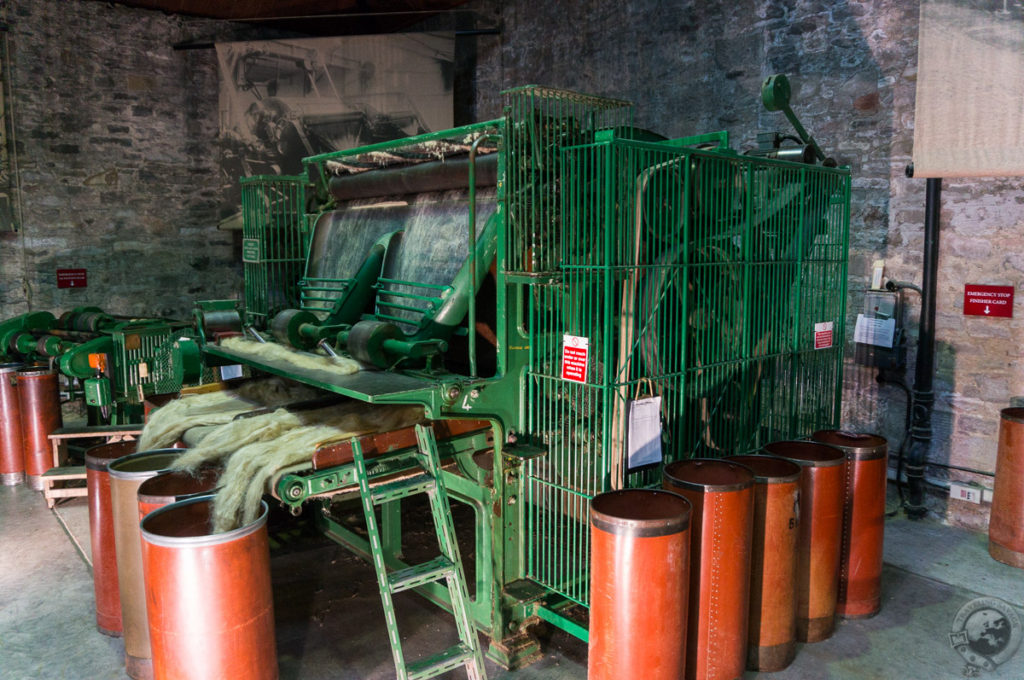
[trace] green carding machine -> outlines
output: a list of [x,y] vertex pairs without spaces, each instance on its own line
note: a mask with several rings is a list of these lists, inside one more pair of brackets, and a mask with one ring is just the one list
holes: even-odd
[[[451,500],[471,507],[474,525],[467,616],[491,640],[487,655],[509,668],[527,662],[539,652],[526,627],[541,620],[586,640],[589,572],[589,500],[607,489],[661,485],[658,463],[630,464],[630,402],[638,398],[660,397],[660,448],[663,461],[751,452],[769,441],[799,437],[839,424],[850,203],[850,172],[827,157],[790,110],[786,77],[772,76],[764,84],[763,103],[793,121],[797,134],[761,134],[759,147],[745,154],[732,150],[725,131],[672,140],[635,127],[629,102],[536,86],[508,90],[501,119],[308,158],[302,177],[254,178],[244,183],[248,309],[231,300],[196,303],[197,343],[206,364],[241,364],[368,404],[422,405],[441,461],[439,477]],[[316,451],[311,464],[279,474],[269,492],[294,512],[312,512],[326,534],[378,563],[385,572],[403,569],[398,505],[403,494],[383,495],[382,525],[367,534],[346,524],[337,508],[369,475],[399,478],[414,465],[410,453],[425,448],[422,431],[382,433]],[[353,373],[236,350],[225,338],[240,335],[301,354],[355,358],[363,369]],[[448,589],[427,579],[402,581],[442,605],[458,609]],[[286,257],[275,257],[274,243],[286,243]]]

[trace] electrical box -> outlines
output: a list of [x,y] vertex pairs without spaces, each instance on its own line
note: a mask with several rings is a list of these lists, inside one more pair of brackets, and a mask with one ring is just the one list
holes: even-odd
[[88,406],[109,406],[113,403],[110,382],[107,378],[94,378],[84,380],[85,401]]
[[854,359],[856,363],[886,370],[903,370],[906,365],[906,340],[902,323],[903,312],[902,296],[897,292],[878,290],[868,290],[865,294],[864,312],[858,315],[854,334],[855,346]]

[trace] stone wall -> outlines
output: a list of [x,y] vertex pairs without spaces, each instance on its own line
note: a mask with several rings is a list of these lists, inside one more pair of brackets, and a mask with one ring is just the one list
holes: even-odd
[[[903,176],[912,151],[919,3],[905,0],[738,0],[731,2],[640,0],[595,0],[541,3],[506,0],[500,6],[502,26],[501,46],[478,58],[478,109],[482,118],[500,113],[500,89],[531,82],[637,101],[638,124],[671,136],[728,129],[737,148],[750,148],[756,129],[786,129],[782,115],[765,112],[759,105],[759,82],[770,73],[784,72],[794,81],[793,107],[827,152],[852,168],[853,182],[848,310],[847,356],[853,358],[852,323],[862,309],[874,259],[885,259],[887,278],[921,283],[925,182]],[[1024,394],[1021,333],[1024,315],[1019,301],[1016,318],[999,320],[962,316],[964,283],[1010,284],[1024,297],[1024,181],[1014,180],[946,180],[944,186],[937,325],[938,350],[932,462],[993,472],[999,412],[1013,396]],[[903,437],[904,393],[896,387],[877,385],[874,372],[847,360],[845,376],[843,427],[882,432],[896,448]],[[981,528],[987,521],[988,507],[945,501],[946,492],[936,486],[929,505],[955,522]],[[975,480],[991,488],[991,478],[932,466],[926,476],[940,484],[949,477]],[[915,336],[920,300],[908,295],[908,330]],[[915,340],[912,336],[907,380],[912,383]]]
[[[21,186],[21,233],[0,233],[0,305],[5,319],[29,309],[59,312],[80,305],[94,305],[116,314],[184,316],[197,298],[234,297],[240,288],[240,261],[233,233],[216,230],[219,179],[212,144],[217,132],[217,74],[214,50],[173,50],[172,44],[208,34],[216,24],[99,2],[76,0],[15,0],[6,4],[16,154]],[[83,289],[56,289],[57,268],[86,268],[89,285]]]

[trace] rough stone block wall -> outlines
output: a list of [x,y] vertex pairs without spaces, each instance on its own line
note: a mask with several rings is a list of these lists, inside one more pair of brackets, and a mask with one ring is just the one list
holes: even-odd
[[[196,21],[107,3],[79,0],[15,0],[6,4],[15,143],[21,187],[20,233],[0,233],[0,302],[4,319],[28,310],[61,311],[81,305],[95,305],[115,314],[185,316],[196,299],[236,296],[240,286],[240,262],[233,233],[216,230],[220,183],[212,145],[217,133],[217,71],[214,50],[172,50],[172,44],[209,34],[214,22]],[[87,268],[89,285],[83,289],[56,289],[57,268]]]
[[[877,385],[874,371],[853,364],[852,326],[863,305],[874,259],[885,259],[887,278],[921,283],[925,182],[903,176],[912,154],[919,3],[906,0],[739,0],[735,2],[640,0],[590,0],[570,3],[505,0],[499,4],[502,22],[501,45],[478,58],[477,106],[481,118],[501,113],[500,89],[533,82],[637,101],[638,125],[672,136],[728,129],[737,148],[751,148],[757,129],[787,129],[782,115],[765,112],[758,101],[761,79],[773,73],[786,72],[794,83],[793,108],[827,152],[852,168],[853,183],[843,427],[883,433],[895,449],[903,438],[904,396],[899,388]],[[1019,179],[945,180],[936,324],[938,349],[932,462],[994,472],[999,412],[1013,396],[1024,394],[1021,333],[1024,318],[1024,183]],[[997,320],[962,316],[964,283],[1013,285],[1018,297],[1016,318]],[[987,524],[988,506],[947,501],[944,489],[934,486],[930,506],[954,522],[982,529]],[[940,485],[950,478],[975,480],[991,488],[992,478],[931,465],[926,476]],[[906,379],[912,383],[919,301],[910,294],[907,320],[911,348]]]

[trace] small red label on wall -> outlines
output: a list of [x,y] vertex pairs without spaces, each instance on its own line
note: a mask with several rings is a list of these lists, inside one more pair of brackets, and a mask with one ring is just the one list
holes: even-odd
[[833,342],[833,322],[821,322],[814,325],[814,350],[831,348]]
[[1005,286],[966,284],[965,288],[963,308],[965,315],[973,315],[995,317],[1012,317],[1013,313],[1014,290],[1013,286]]
[[87,269],[56,269],[57,288],[83,288],[87,286]]
[[564,334],[563,339],[563,348],[561,372],[562,379],[570,381],[582,383],[586,382],[589,347],[589,338]]

